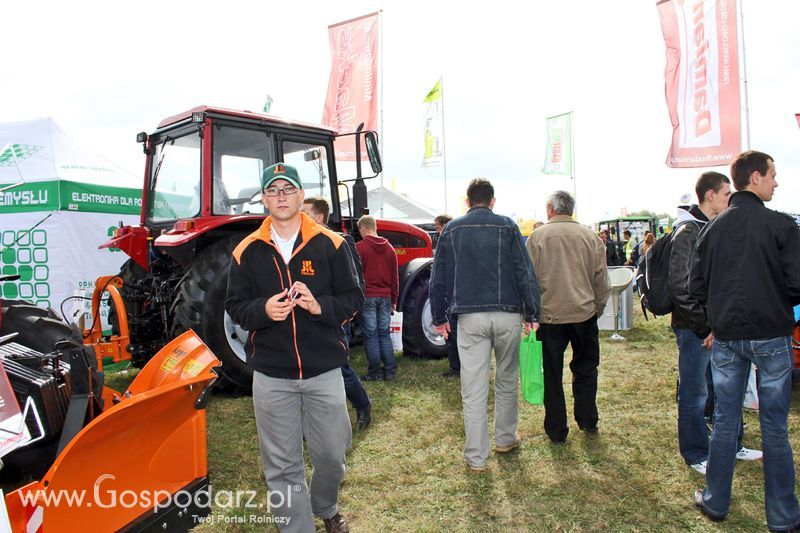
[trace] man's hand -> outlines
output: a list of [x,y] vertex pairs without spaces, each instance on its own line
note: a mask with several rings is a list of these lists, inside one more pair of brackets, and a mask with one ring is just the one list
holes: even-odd
[[282,301],[282,299],[288,294],[288,289],[284,289],[283,291],[274,295],[268,299],[265,305],[265,310],[268,317],[274,321],[284,321],[294,307],[294,303],[288,300]]
[[293,302],[298,306],[305,310],[311,314],[316,316],[321,315],[321,307],[320,305],[308,288],[304,283],[297,281],[292,286],[299,296]]
[[446,322],[441,325],[435,325],[434,328],[436,332],[443,336],[445,340],[447,340],[450,332],[451,330],[449,322]]
[[712,331],[703,341],[703,347],[707,349],[711,349],[713,344],[714,339],[714,335]]
[[529,335],[532,330],[534,333],[538,331],[539,327],[539,323],[537,322],[524,322],[523,326],[525,335]]

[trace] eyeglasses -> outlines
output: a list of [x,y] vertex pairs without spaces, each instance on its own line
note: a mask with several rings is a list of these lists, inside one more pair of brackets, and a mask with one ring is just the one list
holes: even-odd
[[278,197],[282,192],[284,196],[292,195],[297,193],[299,189],[297,187],[289,185],[283,188],[271,187],[263,190],[263,194],[269,197]]

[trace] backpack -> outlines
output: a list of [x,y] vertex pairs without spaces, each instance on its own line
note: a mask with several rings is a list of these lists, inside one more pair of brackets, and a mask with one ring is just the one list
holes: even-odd
[[640,297],[640,302],[646,320],[648,311],[655,316],[670,314],[673,308],[669,284],[669,268],[672,239],[684,222],[675,227],[673,231],[659,238],[640,260],[635,275],[636,286]]

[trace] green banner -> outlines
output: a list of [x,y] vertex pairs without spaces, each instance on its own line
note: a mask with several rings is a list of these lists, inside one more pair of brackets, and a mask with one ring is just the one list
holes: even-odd
[[118,214],[138,215],[141,211],[141,191],[136,189],[98,185],[66,181],[60,181],[60,189],[61,209],[71,211],[85,211]]
[[[58,181],[44,181],[40,182],[29,182],[9,188],[0,192],[0,213],[34,212],[37,211],[52,211],[58,209]],[[0,189],[2,189],[11,184],[1,184]]]

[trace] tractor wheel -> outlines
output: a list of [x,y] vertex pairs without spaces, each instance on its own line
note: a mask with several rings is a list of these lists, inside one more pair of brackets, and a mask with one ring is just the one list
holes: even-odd
[[403,310],[403,341],[404,353],[419,357],[440,359],[447,356],[447,346],[443,337],[436,332],[434,328],[428,293],[430,272],[419,277],[409,291]]
[[179,288],[175,304],[174,328],[176,333],[191,329],[195,331],[222,362],[221,377],[216,386],[224,392],[237,395],[250,392],[252,385],[252,370],[246,365],[245,344],[249,333],[233,322],[224,308],[227,289],[228,271],[233,249],[244,239],[244,234],[237,234],[221,240],[205,249],[189,266]]
[[[44,309],[27,302],[15,300],[0,300],[0,336],[15,333],[18,334],[10,341],[42,353],[50,353],[56,350],[56,343],[66,339],[82,344],[81,334],[60,321],[51,309]],[[17,479],[25,475],[40,478],[54,462],[56,454],[59,434],[13,452],[4,458],[3,479]],[[46,413],[41,413],[43,418]]]
[[44,309],[28,302],[16,300],[0,300],[1,307],[0,312],[0,336],[14,332],[19,334],[10,341],[43,353],[54,352],[56,342],[66,339],[71,339],[82,345],[83,341],[80,334],[59,320],[56,314],[50,309]]

